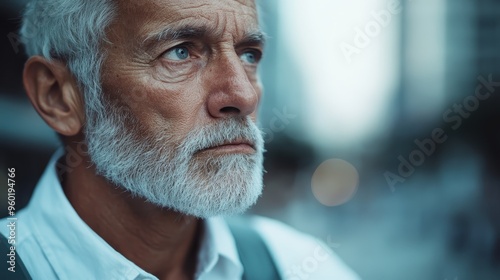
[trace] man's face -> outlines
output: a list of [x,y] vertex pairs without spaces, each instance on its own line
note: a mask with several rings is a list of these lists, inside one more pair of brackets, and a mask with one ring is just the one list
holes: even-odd
[[203,217],[240,212],[255,202],[261,192],[263,139],[254,122],[261,92],[256,69],[262,53],[262,35],[259,31],[254,1],[219,0],[193,1],[177,0],[171,1],[150,0],[146,1],[118,1],[118,14],[107,30],[108,42],[103,45],[107,55],[102,68],[103,112],[87,113],[87,118],[96,120],[85,128],[91,158],[98,172],[110,181],[155,204],[188,214]]
[[110,27],[108,33],[108,38],[111,42],[106,49],[108,56],[103,69],[103,90],[109,97],[130,108],[133,114],[141,124],[146,133],[168,128],[172,140],[180,141],[197,126],[209,125],[224,118],[239,116],[250,116],[254,119],[261,93],[256,68],[261,55],[262,49],[256,11],[253,1],[219,0],[192,1],[180,0],[148,0],[146,1],[117,1],[119,5],[118,17]]

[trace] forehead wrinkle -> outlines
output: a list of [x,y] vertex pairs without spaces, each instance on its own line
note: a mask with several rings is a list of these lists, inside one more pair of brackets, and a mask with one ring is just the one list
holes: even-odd
[[[252,42],[261,40],[256,40],[260,36],[253,36],[260,30],[254,1],[244,0],[230,0],[223,6],[216,9],[210,9],[211,3],[202,3],[195,1],[184,1],[177,3],[175,1],[153,0],[140,5],[126,5],[129,9],[129,16],[135,9],[135,14],[139,13],[141,16],[133,21],[138,23],[136,36],[131,37],[131,33],[129,43],[132,43],[131,47],[133,52],[144,53],[149,53],[156,52],[156,48],[170,41],[182,39],[208,39],[219,40],[224,37],[228,40],[232,40],[234,44],[239,44],[242,40]],[[151,13],[145,13],[148,9]]]
[[[194,9],[196,14],[195,19],[200,21],[201,25],[203,25],[202,19],[205,19],[209,23],[213,24],[212,27],[213,30],[219,29],[224,31],[210,33],[221,37],[221,33],[225,34],[233,32],[225,32],[232,28],[228,25],[229,17],[232,17],[232,22],[235,29],[233,35],[241,37],[254,29],[259,29],[259,24],[255,1],[253,0],[229,0],[225,5],[218,9],[209,11],[211,13],[207,13],[208,9],[204,6],[208,6],[212,5],[207,3],[200,5],[200,2],[195,1],[188,3],[189,1],[184,0],[183,7],[175,9],[175,5],[167,5],[173,10],[172,17],[181,19],[187,15],[193,18],[192,14]],[[238,28],[243,25],[246,28]],[[248,18],[252,19],[249,22]],[[240,30],[245,31],[240,33]]]
[[[238,45],[242,44],[255,45],[263,45],[266,37],[264,33],[261,29],[258,22],[255,11],[252,13],[247,12],[243,9],[240,8],[239,10],[229,9],[223,9],[218,12],[216,17],[218,24],[222,26],[221,29],[226,31],[231,30],[234,32],[224,32],[229,34],[232,38],[233,44]],[[252,19],[250,20],[237,20],[244,17]],[[231,26],[227,25],[230,21]]]

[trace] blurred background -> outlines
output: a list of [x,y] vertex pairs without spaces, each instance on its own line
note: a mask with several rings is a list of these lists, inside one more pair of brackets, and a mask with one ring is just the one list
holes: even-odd
[[[406,1],[382,0],[274,0],[261,2],[264,29],[270,37],[261,70],[265,93],[260,112],[260,125],[266,134],[265,193],[251,212],[281,220],[330,244],[333,250],[364,279],[385,280],[457,279],[500,279],[500,96],[500,2],[495,0],[410,0]],[[17,35],[20,12],[26,1],[1,0],[0,5],[0,148],[0,169],[16,167],[17,205],[25,205],[51,154],[58,146],[57,137],[37,115],[23,92],[21,74],[25,57]],[[6,216],[6,184],[1,183],[0,214]],[[332,159],[341,164],[327,165],[321,164]],[[7,182],[6,171],[0,174],[0,181]]]

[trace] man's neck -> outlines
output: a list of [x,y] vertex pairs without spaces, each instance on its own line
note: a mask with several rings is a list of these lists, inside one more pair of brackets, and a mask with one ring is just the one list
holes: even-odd
[[199,239],[201,231],[201,223],[197,218],[180,214],[154,205],[141,198],[134,197],[128,192],[112,184],[102,177],[97,175],[93,167],[87,168],[87,164],[81,164],[65,177],[62,183],[65,194],[72,205],[81,218],[100,236],[110,245],[128,259],[146,271],[156,276],[160,279],[192,279],[195,272]]

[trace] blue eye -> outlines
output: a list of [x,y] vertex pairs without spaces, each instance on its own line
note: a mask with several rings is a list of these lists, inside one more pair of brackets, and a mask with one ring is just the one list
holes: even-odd
[[241,60],[246,63],[251,64],[256,64],[259,62],[260,58],[260,54],[256,51],[245,51],[240,57]]
[[173,60],[178,60],[176,61],[183,60],[189,58],[189,51],[187,47],[181,46],[177,46],[167,51],[164,56],[168,59]]

